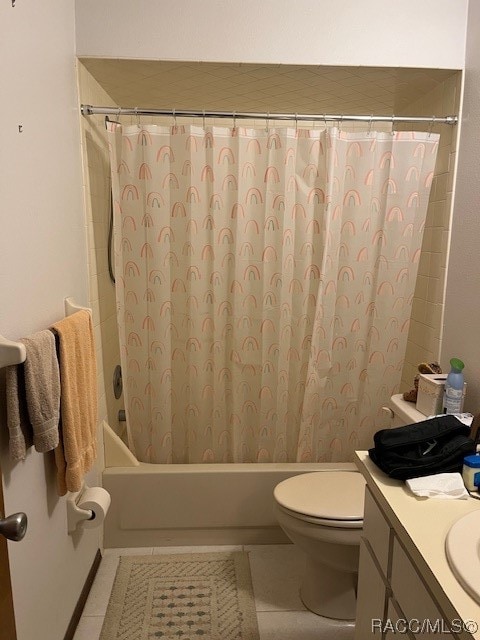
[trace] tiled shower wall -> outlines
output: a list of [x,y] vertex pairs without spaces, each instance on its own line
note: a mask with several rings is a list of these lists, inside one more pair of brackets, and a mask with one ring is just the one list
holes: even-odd
[[[418,372],[418,363],[438,361],[442,336],[446,274],[451,223],[452,195],[457,142],[457,126],[435,125],[431,130],[440,134],[439,147],[427,214],[418,274],[412,309],[411,321],[401,385],[402,391],[412,388],[414,377]],[[404,110],[405,115],[410,114],[430,116],[437,115],[450,115],[459,113],[461,86],[461,73],[459,72],[445,80],[433,90]],[[428,125],[415,125],[416,130],[430,130]],[[410,125],[402,127],[410,129],[415,128]],[[448,363],[440,363],[446,368]]]
[[[110,165],[104,116],[95,115],[87,117],[81,116],[81,137],[84,181],[83,185],[88,242],[89,262],[90,305],[92,309],[97,349],[99,416],[104,419],[120,434],[122,425],[118,424],[118,410],[123,407],[123,399],[116,400],[113,393],[113,374],[115,366],[120,363],[118,332],[116,317],[115,288],[109,277],[107,252],[108,242],[108,228],[110,204]],[[85,68],[81,62],[77,62],[78,70],[79,93],[82,102],[103,106],[112,106],[113,102],[111,98]]]
[[[89,244],[90,297],[93,310],[97,344],[101,345],[101,354],[98,359],[99,367],[99,393],[102,411],[111,426],[121,435],[124,424],[118,424],[118,410],[123,407],[123,398],[116,400],[113,394],[112,379],[114,368],[120,361],[114,287],[109,278],[107,258],[110,179],[109,174],[109,161],[104,116],[96,115],[82,118],[82,133],[85,205]],[[438,157],[427,216],[417,283],[412,310],[412,316],[401,386],[403,391],[412,386],[418,363],[438,360],[440,348],[445,280],[449,238],[453,177],[456,146],[456,128],[439,124],[431,129],[441,134]],[[403,110],[405,114],[425,115],[458,113],[461,78],[459,73],[448,78],[429,93]],[[78,63],[79,92],[82,103],[111,106],[116,103],[79,61]],[[158,124],[172,124],[172,118],[141,118],[141,122],[154,122]],[[237,118],[237,125],[265,126],[265,121],[242,121]],[[208,123],[227,127],[233,124],[226,120],[212,121]],[[349,125],[345,123],[344,128],[361,129],[365,126],[361,124]],[[135,123],[137,118],[121,117],[122,122]],[[424,124],[417,129],[425,130]],[[189,121],[198,123],[198,118]]]

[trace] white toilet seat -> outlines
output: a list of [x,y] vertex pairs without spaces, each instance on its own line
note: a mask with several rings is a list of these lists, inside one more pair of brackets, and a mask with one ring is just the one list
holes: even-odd
[[363,519],[357,520],[341,520],[316,518],[287,509],[279,504],[277,504],[278,508],[289,516],[301,521],[310,523],[319,526],[346,529],[361,529],[363,526]]
[[365,482],[360,473],[353,471],[321,471],[297,475],[287,479],[277,485],[274,491],[274,497],[280,508],[290,516],[303,521],[322,526],[346,529],[358,529],[363,527],[364,497]]

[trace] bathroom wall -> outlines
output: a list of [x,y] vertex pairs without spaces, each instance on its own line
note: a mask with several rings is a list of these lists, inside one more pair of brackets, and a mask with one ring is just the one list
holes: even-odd
[[[427,213],[416,287],[413,302],[411,320],[401,384],[401,391],[412,389],[414,377],[418,372],[418,364],[422,362],[439,362],[442,338],[446,277],[450,231],[452,224],[452,197],[459,126],[436,125],[432,127],[422,125],[399,125],[404,129],[428,130],[440,134],[439,146]],[[401,109],[398,113],[431,116],[438,114],[447,115],[459,113],[462,82],[462,74],[458,72],[445,79],[424,95]]]
[[[81,305],[88,302],[86,235],[82,197],[77,98],[74,63],[74,0],[44,0],[40,2],[0,2],[0,53],[2,148],[0,155],[0,333],[13,340],[47,327],[64,315],[63,298],[72,295]],[[43,455],[30,450],[25,461],[13,465],[9,460],[3,388],[0,392],[0,459],[6,514],[25,510],[29,519],[28,533],[21,543],[8,543],[18,640],[62,640],[99,545],[99,534],[95,529],[73,537],[67,534],[65,499],[57,497],[53,454]],[[97,474],[91,473],[88,480],[95,482]]]
[[304,64],[444,68],[463,68],[467,0],[389,0],[363,0],[357,3],[346,0],[272,0],[245,0],[241,3],[230,0],[207,0],[197,3],[186,0],[138,0],[133,3],[129,0],[78,0],[76,11],[77,55],[105,57],[285,64]]
[[480,299],[480,250],[479,246],[480,232],[480,147],[478,142],[480,130],[480,2],[471,1],[469,5],[464,92],[453,213],[453,220],[446,293],[446,302],[441,362],[447,369],[450,357],[459,356],[465,363],[465,377],[467,381],[467,393],[465,407],[474,413],[480,413],[480,341],[479,337]]

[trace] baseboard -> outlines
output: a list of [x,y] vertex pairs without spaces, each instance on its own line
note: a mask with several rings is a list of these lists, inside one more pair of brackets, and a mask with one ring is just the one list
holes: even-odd
[[291,542],[279,526],[271,527],[244,527],[240,528],[230,527],[211,529],[198,528],[186,529],[111,530],[105,527],[104,542],[106,548],[149,547],[177,546],[246,545],[269,544],[281,544]]
[[102,558],[100,550],[97,550],[97,552],[87,577],[79,598],[76,605],[66,632],[63,640],[73,640],[77,626],[78,626],[83,610],[91,588]]

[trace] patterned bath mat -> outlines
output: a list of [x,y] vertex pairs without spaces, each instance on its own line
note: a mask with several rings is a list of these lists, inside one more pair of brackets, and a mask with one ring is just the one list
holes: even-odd
[[101,634],[100,640],[259,640],[248,554],[240,552],[144,556],[129,556],[121,557]]

